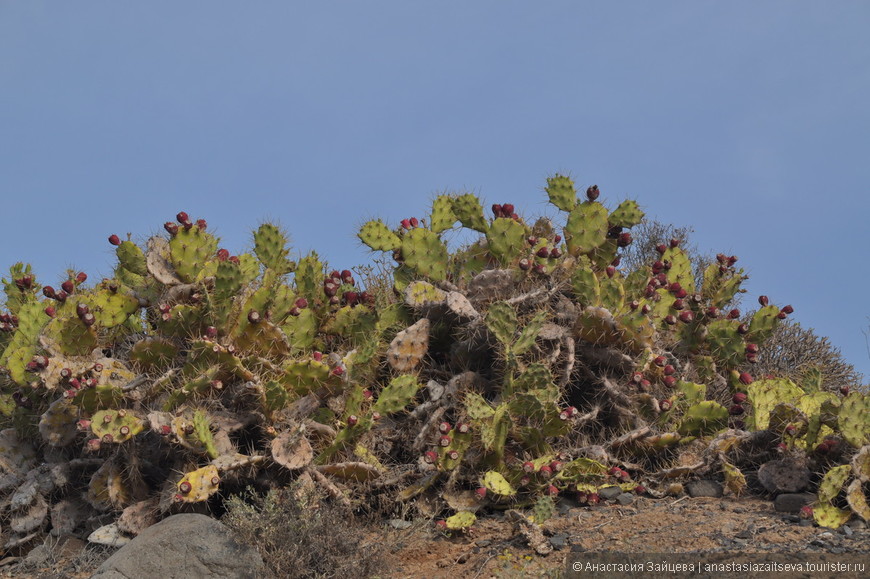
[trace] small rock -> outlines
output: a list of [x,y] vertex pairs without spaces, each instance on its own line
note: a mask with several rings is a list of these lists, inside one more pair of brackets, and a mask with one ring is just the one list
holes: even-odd
[[783,459],[770,461],[762,465],[758,470],[758,480],[766,490],[772,493],[780,492],[793,493],[801,491],[809,486],[810,471],[803,462],[792,458]]
[[479,540],[474,543],[478,546],[482,548],[491,545],[492,541],[490,540]]
[[816,495],[809,493],[784,493],[777,496],[774,502],[774,508],[776,512],[798,513],[803,506],[813,503],[816,499]]
[[563,549],[567,543],[568,535],[565,533],[558,533],[549,538],[549,540],[554,549],[559,550]]
[[242,545],[236,542],[231,531],[217,520],[201,514],[177,514],[147,528],[134,539],[115,553],[98,568],[92,579],[119,579],[125,577],[178,577],[253,578],[261,575],[264,566],[261,557],[254,548]]
[[408,528],[412,526],[412,522],[401,519],[392,519],[388,522],[390,526],[398,530],[403,530]]
[[686,491],[689,496],[693,498],[704,497],[708,497],[719,498],[723,496],[723,487],[719,482],[710,480],[689,481],[685,486]]
[[867,523],[859,518],[854,518],[845,524],[850,527],[854,530],[861,530],[867,528]]
[[833,554],[843,554],[845,551],[845,549],[841,547],[832,547],[829,551]]
[[813,526],[814,522],[812,519],[800,519],[799,525],[803,527],[809,527]]
[[848,537],[851,537],[854,533],[854,531],[850,526],[846,525],[842,525],[838,530],[840,533]]
[[750,539],[753,535],[753,533],[751,529],[746,529],[735,535],[736,538],[743,539]]
[[88,542],[115,547],[120,547],[129,543],[131,538],[123,535],[119,529],[117,523],[111,523],[103,526],[92,532],[87,538]]
[[49,549],[44,545],[38,545],[30,551],[24,560],[26,564],[36,565],[40,565],[49,559],[50,553]]
[[622,490],[619,486],[610,486],[599,490],[598,493],[601,499],[606,500],[610,500],[614,499],[624,492]]
[[616,497],[617,502],[622,505],[630,505],[634,500],[635,496],[630,493],[622,493]]

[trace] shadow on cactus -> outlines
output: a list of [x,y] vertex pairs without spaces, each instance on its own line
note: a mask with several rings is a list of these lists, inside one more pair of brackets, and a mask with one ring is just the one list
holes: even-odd
[[[427,220],[405,219],[394,227],[376,219],[361,226],[359,240],[394,263],[391,276],[372,276],[372,269],[330,270],[314,252],[292,260],[287,238],[277,226],[265,223],[254,232],[252,253],[231,254],[209,231],[206,222],[180,213],[142,247],[112,234],[118,260],[113,277],[89,286],[86,274],[70,271],[57,289],[39,284],[28,266],[16,263],[4,283],[7,310],[0,318],[1,409],[6,425],[0,447],[12,531],[8,549],[45,527],[50,509],[64,509],[68,529],[83,529],[97,513],[116,513],[121,533],[134,534],[144,527],[135,513],[152,512],[151,522],[175,511],[219,508],[224,498],[250,485],[283,486],[294,482],[319,488],[345,509],[365,510],[370,503],[405,512],[410,504],[428,516],[442,516],[444,532],[460,532],[474,523],[478,510],[530,507],[532,525],[551,517],[555,498],[566,494],[593,506],[606,486],[657,496],[674,479],[718,475],[736,495],[766,462],[797,454],[825,478],[817,508],[819,524],[838,525],[853,513],[866,517],[867,402],[859,391],[844,396],[824,391],[810,374],[801,388],[785,379],[754,380],[751,367],[792,308],[774,306],[763,296],[758,310],[744,316],[734,305],[745,277],[734,256],[720,255],[700,272],[678,238],[657,245],[651,261],[628,269],[620,263],[644,214],[634,200],[606,206],[596,185],[579,196],[570,178],[548,178],[546,193],[562,219],[527,221],[511,203],[494,204],[489,218],[475,195],[438,195]],[[464,249],[450,251],[442,236],[463,227],[479,237]],[[373,281],[361,288],[356,277]]]

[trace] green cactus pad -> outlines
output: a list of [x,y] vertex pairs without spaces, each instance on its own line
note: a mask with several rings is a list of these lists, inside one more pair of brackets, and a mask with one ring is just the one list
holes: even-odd
[[480,426],[481,439],[486,449],[494,452],[499,457],[503,455],[505,442],[508,436],[512,423],[509,413],[509,404],[504,403],[497,406],[491,420],[484,423]]
[[840,408],[838,421],[840,432],[849,444],[857,448],[862,447],[870,442],[870,397],[857,391],[852,391],[843,399]]
[[169,240],[170,250],[170,260],[177,274],[182,281],[189,283],[197,281],[206,275],[215,273],[206,269],[206,265],[215,254],[217,250],[217,241],[215,237],[203,231],[198,226],[194,226],[189,229],[179,228],[178,233]]
[[747,416],[746,423],[749,430],[762,430],[767,429],[773,408],[778,404],[785,401],[795,402],[803,395],[803,391],[788,379],[772,379],[768,380],[759,380],[752,383],[746,388],[749,399],[752,405],[752,412]]
[[330,369],[328,365],[322,362],[312,359],[297,361],[292,361],[284,365],[284,377],[282,382],[293,389],[298,393],[303,395],[315,390],[326,383],[330,376]]
[[487,312],[485,320],[488,329],[503,345],[508,346],[513,342],[518,323],[516,313],[510,305],[504,302],[497,302],[492,304]]
[[518,356],[523,354],[533,346],[541,330],[548,319],[549,315],[545,310],[537,313],[534,317],[525,323],[515,341],[510,347],[512,353]]
[[176,486],[176,491],[175,500],[179,502],[192,503],[204,501],[214,494],[219,490],[220,477],[217,467],[213,465],[209,465],[188,473],[182,478]]
[[464,405],[467,413],[472,420],[485,420],[491,418],[495,412],[491,405],[479,394],[472,392],[468,392],[465,397]]
[[214,442],[214,438],[211,431],[211,424],[208,415],[201,410],[197,410],[194,414],[193,420],[194,434],[195,438],[204,449],[211,459],[216,459],[219,454]]
[[702,285],[702,294],[709,299],[712,305],[718,308],[723,308],[732,301],[740,289],[740,285],[745,278],[742,274],[743,269],[733,274],[723,275],[720,271],[720,265],[715,263],[708,266],[704,272],[704,277]]
[[289,273],[295,268],[295,264],[287,258],[289,251],[286,247],[288,239],[275,224],[263,223],[254,234],[254,250],[257,257],[263,265],[279,274]]
[[762,308],[755,312],[749,326],[749,331],[746,337],[748,341],[756,343],[762,343],[768,340],[772,335],[780,321],[777,317],[779,313],[779,308],[771,305]]
[[819,503],[827,503],[833,501],[840,493],[850,474],[851,466],[847,464],[843,464],[832,468],[827,472],[819,485],[818,494]]
[[851,517],[851,511],[838,508],[830,504],[822,504],[813,507],[813,516],[815,521],[820,527],[824,527],[832,529],[837,529],[847,522]]
[[411,375],[404,375],[393,379],[379,394],[378,398],[372,409],[383,414],[388,414],[400,411],[413,401],[419,388],[419,384],[416,377]]
[[670,262],[671,266],[667,273],[668,281],[671,283],[677,282],[690,294],[695,293],[695,284],[691,262],[687,254],[678,246],[673,248],[669,248],[662,254],[661,259],[664,262]]
[[105,282],[83,302],[88,305],[98,324],[105,328],[112,328],[122,324],[140,308],[139,300],[123,287],[114,292],[107,288],[111,282]]
[[45,337],[66,356],[81,356],[89,354],[97,345],[98,341],[96,332],[93,327],[88,327],[78,318],[73,316],[67,317],[56,317],[45,329]]
[[405,288],[404,292],[405,303],[409,306],[416,309],[423,308],[427,308],[444,304],[448,293],[425,281],[413,281]]
[[462,511],[446,519],[446,528],[449,530],[463,530],[472,526],[476,521],[476,515],[469,511]]
[[556,507],[554,497],[544,495],[544,496],[539,497],[532,509],[532,521],[536,524],[541,525],[554,516],[556,512]]
[[719,319],[712,322],[707,326],[707,340],[711,356],[720,366],[729,367],[735,367],[741,364],[745,358],[745,343],[742,336],[738,333],[737,328],[740,323],[736,320]]
[[527,366],[525,370],[512,380],[512,385],[513,391],[522,392],[538,389],[543,389],[552,386],[553,378],[548,366],[538,363],[534,363]]
[[572,180],[568,177],[557,174],[552,177],[548,178],[546,190],[550,202],[562,211],[569,212],[573,210],[577,204],[577,196],[575,186]]
[[477,197],[472,194],[465,194],[454,198],[452,205],[453,213],[463,226],[486,234],[487,227],[487,223],[484,217],[482,205]]
[[282,410],[291,401],[291,397],[284,386],[280,383],[274,380],[263,383],[263,392],[262,396],[263,406],[268,414]]
[[564,229],[564,234],[568,252],[575,257],[584,254],[588,254],[605,243],[608,229],[608,218],[606,208],[597,202],[585,202],[579,204],[571,211]]
[[91,429],[93,434],[105,442],[121,443],[131,439],[144,430],[144,421],[137,417],[132,411],[126,410],[103,410],[93,414],[91,421]]
[[141,249],[135,244],[125,239],[116,249],[116,253],[121,267],[138,276],[148,276],[147,262],[145,255]]
[[571,278],[573,291],[574,291],[576,302],[583,307],[600,305],[600,286],[598,278],[592,270],[588,268],[577,268]]
[[718,403],[714,401],[703,401],[688,408],[682,417],[678,431],[681,435],[689,435],[702,436],[714,433],[727,425],[728,417],[728,410]]
[[508,264],[517,259],[527,250],[526,236],[528,232],[527,228],[515,220],[508,218],[496,218],[486,232],[489,251],[503,264]]
[[281,329],[286,336],[292,353],[296,354],[302,351],[310,350],[316,342],[318,329],[318,320],[316,314],[313,310],[307,308],[302,310],[299,316],[291,316],[286,319]]
[[617,226],[626,228],[630,228],[640,223],[643,219],[644,213],[639,207],[636,201],[630,200],[626,200],[619,205],[610,215],[608,219],[611,226]]
[[374,220],[366,223],[362,226],[358,235],[361,241],[373,250],[378,251],[393,251],[401,247],[401,239],[380,220]]
[[215,299],[219,302],[226,302],[233,296],[238,294],[244,283],[244,279],[240,265],[228,260],[218,263],[216,270],[214,292],[215,290]]
[[489,491],[501,496],[514,496],[517,492],[501,474],[495,471],[490,470],[485,473],[483,477],[483,484]]
[[722,461],[722,469],[725,482],[725,487],[736,496],[740,496],[747,486],[746,477],[740,469],[726,461]]
[[600,294],[601,306],[613,313],[620,311],[623,307],[625,298],[625,291],[621,279],[617,277],[612,278],[605,276],[600,282]]
[[451,228],[458,220],[453,210],[453,198],[448,195],[439,195],[434,200],[432,206],[432,211],[430,219],[430,228],[432,232],[436,234]]
[[426,229],[417,228],[407,231],[402,239],[401,250],[403,260],[406,265],[421,275],[436,281],[441,281],[445,279],[447,271],[448,253],[446,247],[436,234]]

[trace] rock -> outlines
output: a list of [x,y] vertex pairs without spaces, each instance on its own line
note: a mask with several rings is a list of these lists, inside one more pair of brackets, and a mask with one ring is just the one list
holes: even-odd
[[634,500],[635,496],[630,493],[622,493],[616,497],[617,502],[622,505],[630,505]]
[[567,533],[558,533],[549,538],[549,540],[554,549],[559,550],[563,549],[566,546],[568,537]]
[[708,497],[719,498],[723,496],[723,486],[716,481],[708,480],[698,480],[686,483],[685,488],[688,495],[693,498],[704,497]]
[[28,564],[36,566],[42,564],[47,561],[50,555],[49,548],[45,545],[38,545],[30,551],[24,560]]
[[602,500],[610,500],[614,499],[624,492],[622,490],[619,486],[611,486],[600,489],[598,493]]
[[809,487],[810,472],[804,463],[791,457],[767,462],[758,469],[758,480],[769,493],[797,493]]
[[784,493],[777,496],[774,502],[774,508],[776,512],[795,513],[799,512],[802,507],[815,501],[816,496],[810,493]]
[[400,519],[392,519],[388,522],[390,526],[398,530],[403,530],[408,528],[412,526],[413,522]]
[[255,549],[241,545],[235,541],[230,530],[218,521],[201,514],[179,514],[170,517],[146,529],[128,544],[115,553],[98,568],[92,579],[128,579],[158,577],[177,578],[212,577],[252,578],[262,575],[263,561]]

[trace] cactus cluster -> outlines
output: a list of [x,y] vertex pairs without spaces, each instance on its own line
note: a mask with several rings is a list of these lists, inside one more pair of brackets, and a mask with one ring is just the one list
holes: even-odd
[[[377,219],[361,225],[359,240],[394,259],[393,294],[377,296],[359,286],[351,270],[331,270],[313,253],[291,260],[287,237],[271,223],[256,229],[252,253],[231,254],[206,227],[182,211],[142,247],[112,234],[118,262],[112,277],[89,286],[84,272],[69,272],[58,289],[40,285],[28,266],[16,263],[4,283],[6,311],[0,317],[0,406],[7,428],[0,433],[1,489],[10,521],[5,546],[21,545],[44,529],[94,526],[110,511],[124,521],[204,506],[248,485],[267,487],[303,477],[347,504],[363,504],[366,492],[384,495],[399,503],[437,497],[446,532],[472,526],[480,509],[532,506],[530,521],[540,524],[554,514],[554,497],[568,494],[591,506],[605,487],[655,495],[673,480],[718,471],[735,493],[745,488],[745,470],[759,466],[735,459],[752,432],[772,435],[791,453],[806,453],[825,474],[816,511],[819,524],[837,525],[853,512],[866,518],[868,403],[862,393],[839,395],[825,391],[809,377],[803,389],[785,379],[754,379],[750,370],[760,347],[793,308],[772,306],[764,296],[757,311],[744,316],[732,306],[745,276],[733,256],[720,255],[697,280],[678,238],[657,248],[657,259],[630,272],[620,267],[620,252],[633,242],[630,230],[644,218],[637,202],[628,199],[608,210],[594,185],[579,200],[572,179],[557,174],[546,182],[548,199],[563,215],[562,225],[543,218],[529,224],[511,203],[494,204],[488,218],[478,197],[470,194],[437,196],[428,219],[407,218],[394,228]],[[450,252],[442,234],[458,226],[478,232],[478,241]]]

